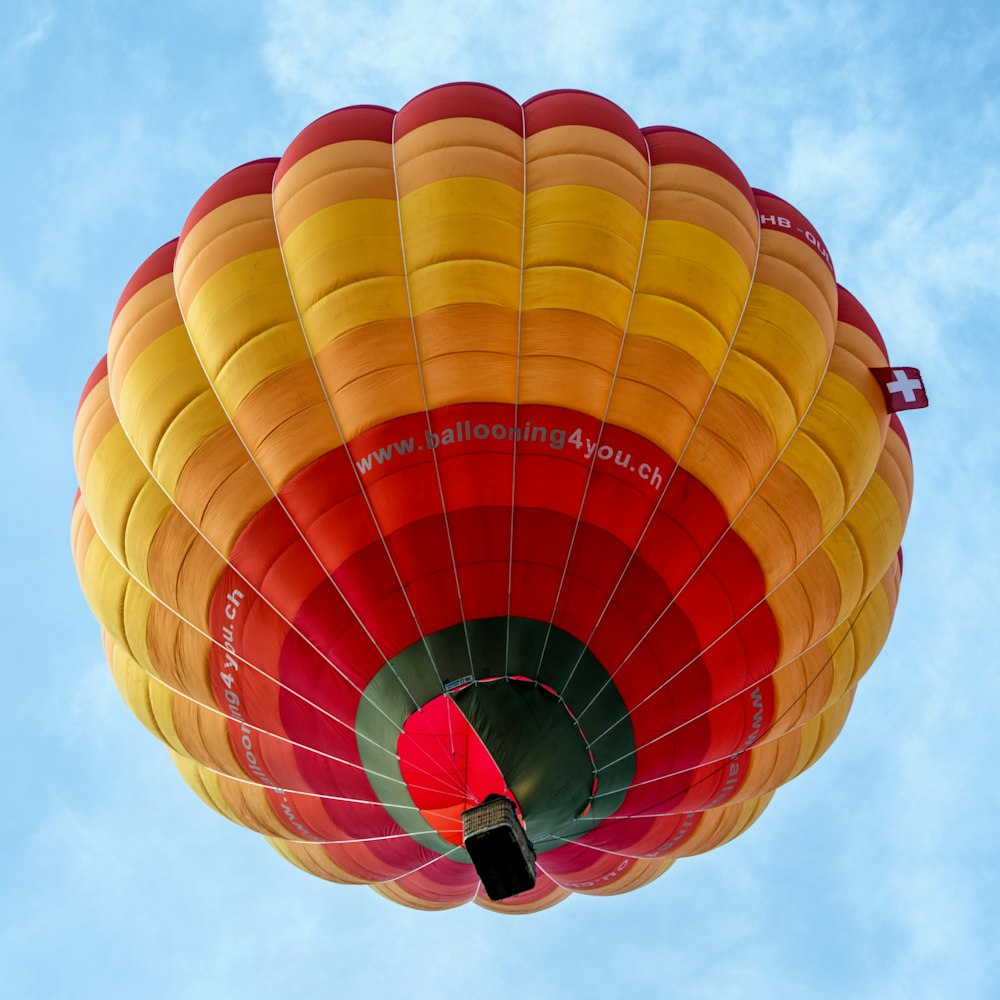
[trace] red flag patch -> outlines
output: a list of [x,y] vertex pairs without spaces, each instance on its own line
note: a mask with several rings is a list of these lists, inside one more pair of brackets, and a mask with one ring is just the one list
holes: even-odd
[[928,407],[928,400],[926,390],[919,370],[912,367],[895,367],[869,369],[881,387],[889,412]]

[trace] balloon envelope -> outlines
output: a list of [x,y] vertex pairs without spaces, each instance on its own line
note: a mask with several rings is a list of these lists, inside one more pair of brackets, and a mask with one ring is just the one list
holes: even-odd
[[[149,256],[126,286],[113,317],[107,356],[87,382],[77,416],[74,450],[80,487],[72,518],[74,555],[121,693],[140,720],[167,744],[182,775],[213,809],[261,833],[293,864],[335,882],[369,884],[392,900],[430,910],[472,901],[509,912],[543,909],[574,892],[616,894],[652,881],[676,860],[726,843],[756,820],[775,789],[815,762],[841,730],[856,685],[885,642],[895,605],[912,477],[907,441],[870,370],[890,363],[872,318],[836,281],[828,252],[808,220],[780,198],[751,188],[731,159],[704,138],[676,128],[639,128],[619,107],[593,94],[557,90],[520,103],[489,86],[458,84],[428,90],[397,112],[367,105],[335,111],[305,128],[281,158],[250,162],[221,177],[196,204],[176,239]],[[487,898],[462,843],[462,813],[494,793],[510,797],[538,856],[536,887],[502,902]]]

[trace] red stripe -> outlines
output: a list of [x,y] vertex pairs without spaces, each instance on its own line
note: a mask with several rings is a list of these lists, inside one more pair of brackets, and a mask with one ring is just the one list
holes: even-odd
[[151,254],[135,272],[126,285],[118,300],[112,319],[112,325],[128,301],[142,288],[159,278],[172,272],[178,242],[176,238],[163,245]]
[[885,342],[871,316],[854,295],[838,283],[838,320],[850,324],[865,333],[879,348],[888,363],[888,352]]
[[651,126],[642,130],[649,146],[651,160],[654,165],[675,163],[692,165],[714,172],[735,186],[747,199],[750,204],[754,204],[750,186],[740,169],[720,148],[696,133],[670,126]]
[[108,359],[106,354],[96,365],[84,386],[76,411],[78,415],[85,401],[89,395],[98,384],[108,376]]
[[752,189],[757,206],[762,229],[783,232],[795,237],[811,248],[830,270],[831,274],[835,274],[833,264],[825,245],[808,219],[787,201],[760,189]]
[[619,136],[632,144],[645,159],[648,155],[647,144],[639,127],[625,111],[611,101],[590,92],[566,89],[549,91],[535,96],[524,104],[525,134],[530,136],[550,128],[568,125],[575,125],[595,127]]
[[344,141],[361,140],[391,143],[394,111],[385,107],[373,105],[358,105],[333,111],[306,126],[292,141],[281,158],[273,178],[273,186],[277,187],[285,173],[298,162],[316,150]]
[[901,420],[896,412],[890,414],[890,427],[897,435],[906,448],[909,453],[911,451],[907,436]]
[[248,196],[271,193],[274,174],[279,161],[277,158],[264,158],[245,163],[231,170],[210,186],[198,200],[185,221],[178,240],[178,247],[184,241],[194,227],[214,210],[229,202]]
[[520,107],[516,101],[502,90],[485,84],[466,82],[458,82],[432,88],[414,98],[402,107],[396,117],[394,135],[397,140],[412,131],[431,122],[451,118],[477,118],[495,122],[518,134],[522,134],[522,115]]

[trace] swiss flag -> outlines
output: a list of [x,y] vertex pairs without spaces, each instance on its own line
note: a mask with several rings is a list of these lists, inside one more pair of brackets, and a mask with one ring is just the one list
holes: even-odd
[[874,368],[870,369],[881,387],[889,412],[928,407],[928,400],[926,390],[919,370],[912,367],[894,367]]

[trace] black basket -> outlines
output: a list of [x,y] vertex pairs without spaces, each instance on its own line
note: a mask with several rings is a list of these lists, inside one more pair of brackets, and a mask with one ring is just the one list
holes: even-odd
[[462,813],[464,844],[489,898],[496,901],[516,895],[534,887],[536,882],[535,852],[518,819],[514,803],[506,797],[492,794],[480,805]]

